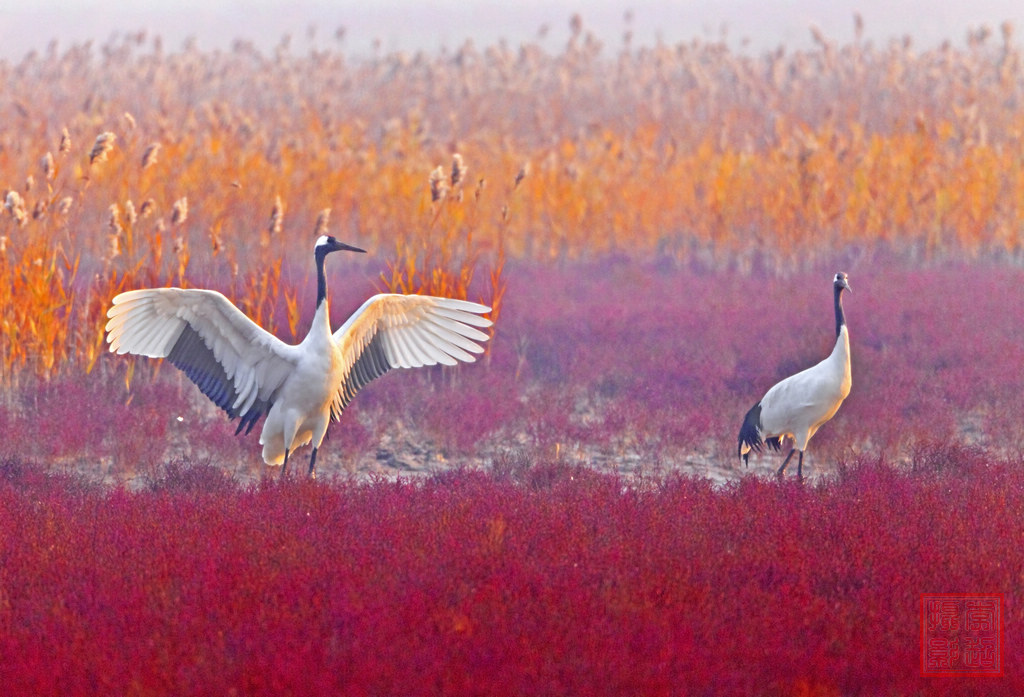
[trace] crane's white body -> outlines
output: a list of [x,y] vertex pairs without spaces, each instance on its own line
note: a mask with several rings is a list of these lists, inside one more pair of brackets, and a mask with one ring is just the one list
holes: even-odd
[[802,478],[802,459],[808,443],[820,427],[834,416],[851,390],[852,382],[849,330],[846,325],[841,299],[842,292],[850,289],[846,273],[836,273],[833,283],[836,326],[836,342],[830,355],[819,363],[781,381],[768,390],[764,397],[748,411],[740,430],[738,442],[738,454],[746,464],[750,450],[759,452],[764,444],[778,451],[782,438],[791,437],[794,444],[777,473],[781,476],[793,454],[799,452],[798,476]]
[[[849,393],[852,385],[849,337],[848,328],[844,325],[830,355],[818,364],[789,377],[770,388],[761,401],[761,425],[759,429],[762,439],[777,437],[791,437],[797,450],[802,451],[806,449],[809,440],[822,425],[833,417]],[[747,445],[744,452],[750,449]]]
[[[474,361],[488,335],[479,330],[492,324],[480,315],[489,311],[488,307],[463,300],[417,295],[378,294],[368,299],[335,333],[331,331],[322,256],[317,256],[320,290],[318,302],[309,332],[299,344],[290,346],[257,325],[218,291],[196,289],[162,288],[129,291],[114,297],[106,328],[111,351],[168,359],[187,374],[211,400],[248,429],[265,414],[260,440],[264,462],[273,465],[286,464],[289,451],[312,442],[311,473],[331,419],[336,419],[362,386],[391,369]],[[339,246],[335,249],[354,249],[325,237]]]
[[283,463],[286,452],[313,442],[318,448],[325,436],[331,415],[330,407],[345,376],[343,356],[334,344],[325,302],[316,311],[310,331],[298,346],[294,367],[287,381],[282,384],[279,395],[267,415],[259,440],[262,447],[262,457],[267,464],[277,465]]

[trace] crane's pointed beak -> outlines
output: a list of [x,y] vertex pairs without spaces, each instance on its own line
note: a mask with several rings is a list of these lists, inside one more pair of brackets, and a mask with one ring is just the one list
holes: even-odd
[[341,242],[335,241],[331,251],[348,251],[360,253],[366,253],[366,250]]

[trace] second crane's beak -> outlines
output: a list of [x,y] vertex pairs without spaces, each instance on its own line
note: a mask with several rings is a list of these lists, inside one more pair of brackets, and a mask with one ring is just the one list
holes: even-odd
[[335,240],[332,246],[332,251],[348,251],[360,253],[366,253],[366,250],[341,242]]

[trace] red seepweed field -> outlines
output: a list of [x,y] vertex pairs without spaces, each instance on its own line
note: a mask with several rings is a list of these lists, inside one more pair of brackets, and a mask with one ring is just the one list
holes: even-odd
[[[457,469],[419,479],[266,482],[245,489],[212,466],[169,463],[136,492],[107,488],[8,461],[0,469],[3,587],[0,605],[2,676],[9,694],[518,694],[1013,695],[1021,689],[1017,658],[1024,642],[1018,597],[1024,560],[1019,541],[1024,505],[1024,463],[966,448],[938,445],[917,449],[909,470],[869,457],[841,463],[835,476],[814,486],[749,477],[716,489],[708,480],[679,474],[636,481],[563,463],[500,459],[488,470]],[[1003,678],[921,678],[920,593],[929,592],[1004,592]]]
[[[0,62],[0,274],[0,682],[6,694],[345,694],[1016,695],[1024,693],[1021,593],[1024,582],[1024,425],[1021,116],[1024,70],[1012,25],[929,50],[905,42],[837,44],[820,35],[814,50],[750,55],[713,43],[604,47],[575,21],[565,46],[466,46],[436,54],[349,56],[343,50],[262,52],[240,41],[231,51],[172,50],[142,34]],[[281,480],[260,462],[256,434],[245,437],[169,364],[106,354],[102,329],[111,296],[128,288],[174,285],[215,288],[282,339],[302,337],[313,312],[312,240],[324,230],[371,253],[326,263],[335,328],[374,291],[464,296],[491,305],[495,328],[478,364],[391,374],[365,388],[331,429],[318,459],[321,481]],[[771,477],[780,456],[736,459],[736,436],[744,413],[776,381],[824,358],[834,341],[830,278],[846,270],[854,388],[838,413],[809,444],[803,484]],[[991,631],[1002,675],[924,677],[931,619],[922,616],[922,594],[1001,596],[1001,623]],[[974,633],[956,645],[968,661]]]

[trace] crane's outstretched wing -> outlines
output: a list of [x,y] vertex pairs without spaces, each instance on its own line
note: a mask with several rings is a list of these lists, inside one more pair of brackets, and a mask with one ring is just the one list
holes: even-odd
[[186,374],[206,395],[232,419],[242,417],[236,433],[245,428],[247,433],[270,408],[280,387],[296,363],[295,347],[286,344],[257,325],[219,292],[199,289],[160,288],[129,291],[115,297],[107,314],[109,320],[105,327],[111,351],[167,359]]
[[489,307],[468,301],[420,295],[379,294],[367,300],[333,335],[345,372],[332,406],[332,417],[336,420],[361,388],[393,368],[411,368],[438,364],[455,365],[458,361],[473,362],[483,348],[475,342],[484,342],[490,337],[478,329],[491,326],[491,320],[478,315],[491,311]]

